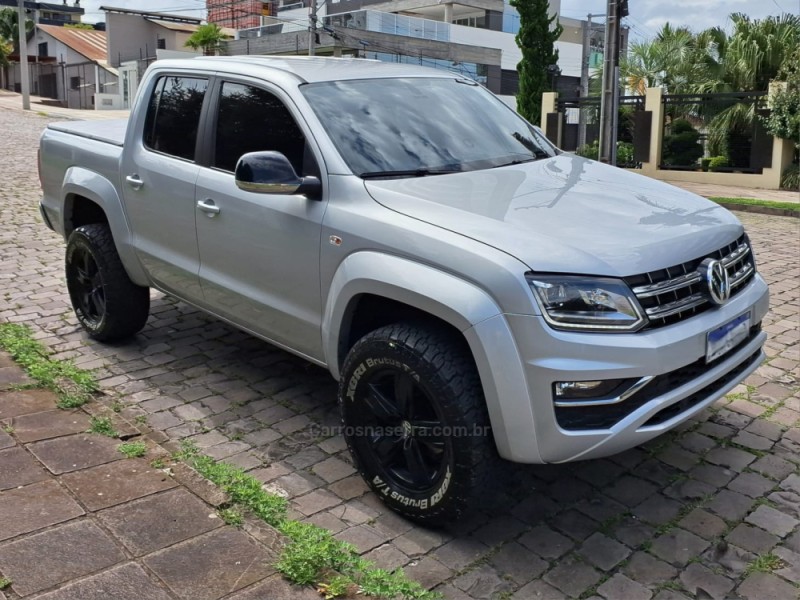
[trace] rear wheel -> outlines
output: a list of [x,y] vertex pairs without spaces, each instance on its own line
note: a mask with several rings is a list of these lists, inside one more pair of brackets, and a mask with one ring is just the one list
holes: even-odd
[[496,455],[479,378],[472,358],[464,344],[438,329],[406,324],[395,324],[378,329],[358,341],[347,356],[340,381],[339,399],[346,441],[362,475],[373,490],[390,508],[410,518],[430,525],[455,519],[476,501]]
[[109,227],[104,224],[91,224],[76,228],[69,237],[66,252],[66,278],[71,301],[78,320],[92,338],[102,341],[110,341],[131,336],[141,330],[149,316],[149,288],[136,285],[129,278],[120,260]]

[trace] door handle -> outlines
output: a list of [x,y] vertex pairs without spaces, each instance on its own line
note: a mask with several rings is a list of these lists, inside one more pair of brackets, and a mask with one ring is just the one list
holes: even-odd
[[202,211],[206,213],[209,218],[213,217],[221,212],[220,208],[215,205],[214,201],[210,199],[206,199],[197,202],[197,207]]
[[138,174],[134,174],[126,176],[126,181],[130,184],[133,189],[136,190],[140,189],[144,184],[143,180],[139,179]]

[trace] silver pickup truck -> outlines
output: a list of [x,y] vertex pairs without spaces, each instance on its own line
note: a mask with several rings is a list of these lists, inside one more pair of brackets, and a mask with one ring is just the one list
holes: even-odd
[[66,279],[74,310],[90,337],[103,341],[134,335],[147,323],[151,287],[162,291],[329,370],[338,381],[343,433],[359,470],[376,494],[396,511],[424,523],[453,519],[485,492],[497,458],[524,463],[557,463],[607,456],[652,439],[702,410],[750,374],[763,359],[761,322],[768,308],[768,291],[741,223],[728,211],[698,196],[635,174],[558,151],[534,128],[476,82],[439,70],[362,60],[266,57],[204,58],[156,62],[146,73],[128,123],[53,123],[41,135],[42,219],[66,239]]

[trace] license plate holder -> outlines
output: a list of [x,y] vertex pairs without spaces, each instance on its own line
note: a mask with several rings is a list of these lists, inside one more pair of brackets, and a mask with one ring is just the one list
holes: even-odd
[[721,357],[730,351],[748,336],[751,322],[751,313],[747,312],[726,323],[714,330],[708,332],[706,344],[706,363],[709,363]]

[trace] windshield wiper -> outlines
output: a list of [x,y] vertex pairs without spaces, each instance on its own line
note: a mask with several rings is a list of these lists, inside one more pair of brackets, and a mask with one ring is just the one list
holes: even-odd
[[358,175],[362,179],[388,178],[393,177],[421,177],[454,173],[461,172],[461,169],[452,168],[448,169],[439,169],[419,168],[417,169],[365,172]]
[[532,162],[539,160],[541,160],[541,157],[532,157],[524,159],[518,159],[508,162],[493,166],[492,168],[497,168],[517,165],[525,163]]

